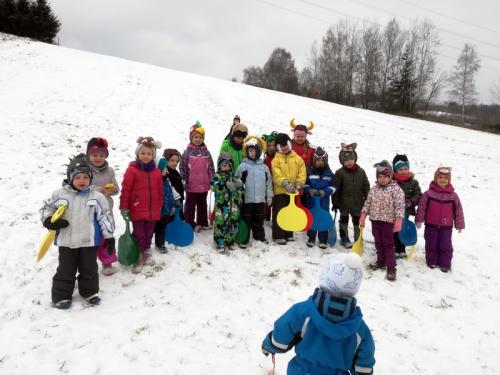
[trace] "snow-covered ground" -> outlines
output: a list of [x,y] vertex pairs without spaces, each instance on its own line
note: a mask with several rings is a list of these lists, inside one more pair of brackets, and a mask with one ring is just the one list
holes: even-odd
[[[453,183],[464,205],[466,229],[461,235],[455,232],[453,272],[448,274],[426,268],[423,257],[423,236],[419,233],[418,253],[413,261],[398,261],[398,281],[392,284],[384,279],[384,273],[367,271],[357,298],[376,341],[376,374],[498,374],[497,352],[500,347],[500,278],[497,246],[500,198],[498,167],[500,163],[500,136],[336,105],[210,78],[44,44],[0,37],[0,250],[0,374],[231,374],[265,374],[272,364],[261,352],[259,345],[277,317],[293,303],[306,299],[317,285],[319,267],[324,256],[318,248],[306,249],[303,233],[296,235],[297,242],[287,247],[255,245],[247,251],[237,250],[229,256],[214,254],[210,232],[200,233],[191,247],[154,255],[158,265],[146,273],[135,276],[122,266],[113,277],[100,277],[102,305],[87,309],[75,291],[74,305],[68,312],[50,308],[50,281],[58,262],[54,247],[41,263],[34,262],[38,244],[45,231],[39,223],[38,210],[43,200],[61,184],[68,156],[78,153],[92,135],[108,138],[111,147],[109,161],[121,179],[125,167],[132,158],[137,136],[154,135],[166,146],[183,150],[187,143],[189,126],[199,119],[205,125],[207,143],[215,158],[233,116],[238,113],[253,133],[288,130],[291,116],[302,122],[312,120],[317,124],[310,141],[329,150],[332,168],[338,168],[338,150],[340,142],[358,142],[359,163],[374,181],[373,162],[392,158],[396,152],[407,153],[420,184],[426,190],[435,168],[441,164],[453,166]],[[374,258],[373,241],[368,228],[364,231],[367,240],[366,263]],[[290,353],[277,357],[277,374],[285,374]],[[116,238],[123,232],[124,224],[119,218]]]

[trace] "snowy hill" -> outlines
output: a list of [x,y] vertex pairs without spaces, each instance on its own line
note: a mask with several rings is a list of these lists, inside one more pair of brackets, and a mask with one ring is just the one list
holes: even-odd
[[[75,295],[73,308],[65,312],[50,308],[50,284],[58,261],[54,247],[42,262],[35,263],[36,247],[45,232],[37,215],[43,199],[61,184],[68,156],[76,154],[91,136],[103,136],[111,142],[109,162],[116,169],[120,182],[124,169],[133,156],[135,138],[152,134],[167,147],[186,148],[189,126],[199,119],[207,129],[206,142],[215,157],[234,114],[239,114],[252,133],[289,130],[288,122],[292,116],[303,122],[312,120],[317,124],[310,141],[327,149],[333,169],[339,167],[337,156],[340,142],[358,142],[359,164],[366,169],[370,180],[374,180],[373,162],[390,159],[398,152],[408,154],[414,172],[425,190],[439,163],[454,167],[453,183],[464,205],[466,229],[462,234],[454,233],[454,271],[449,274],[427,269],[423,258],[423,234],[420,230],[418,252],[413,261],[398,261],[398,282],[389,283],[382,272],[368,272],[357,298],[376,341],[376,374],[498,374],[497,353],[500,343],[500,280],[496,244],[500,202],[500,185],[497,173],[500,162],[500,140],[499,136],[346,107],[210,78],[44,44],[0,36],[0,195],[0,236],[2,240],[0,264],[0,374],[226,374],[265,374],[272,363],[260,353],[260,345],[275,319],[293,303],[306,299],[316,286],[323,255],[318,248],[306,249],[303,234],[296,235],[297,243],[287,247],[255,245],[247,251],[237,250],[230,256],[214,254],[210,232],[198,235],[192,247],[154,255],[158,265],[149,273],[136,276],[122,267],[113,277],[100,276],[102,306],[84,309],[83,301]],[[374,258],[374,244],[368,227],[365,231],[367,241],[366,264]],[[277,356],[277,374],[285,374],[287,361],[293,354]],[[123,232],[123,222],[119,218],[116,238]]]

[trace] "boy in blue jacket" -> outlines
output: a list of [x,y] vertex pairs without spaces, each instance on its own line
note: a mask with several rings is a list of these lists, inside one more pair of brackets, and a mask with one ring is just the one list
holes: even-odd
[[[315,151],[313,158],[312,165],[308,173],[306,184],[304,187],[304,193],[309,195],[313,198],[307,200],[307,205],[309,209],[313,208],[316,203],[315,197],[320,197],[319,201],[321,208],[325,210],[329,213],[329,206],[330,198],[335,192],[335,177],[328,164],[328,154],[323,148],[319,147]],[[328,231],[322,231],[308,230],[307,234],[308,238],[307,247],[314,247],[317,233],[319,240],[319,246],[322,250],[327,248],[328,235]]]
[[296,356],[288,363],[287,374],[292,375],[309,375],[329,374],[334,375],[357,374],[373,374],[373,367],[375,363],[374,353],[375,349],[374,342],[369,329],[363,320],[361,311],[354,296],[359,289],[363,276],[360,257],[356,253],[340,254],[331,254],[327,259],[320,274],[319,287],[306,301],[295,304],[274,323],[274,330],[267,335],[262,344],[262,350],[265,355],[272,353],[284,353],[295,347]]

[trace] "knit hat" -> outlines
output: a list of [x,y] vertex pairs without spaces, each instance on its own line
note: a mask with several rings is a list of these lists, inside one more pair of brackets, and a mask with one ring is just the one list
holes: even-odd
[[447,167],[441,166],[437,168],[434,174],[434,182],[437,182],[437,179],[439,175],[444,175],[448,177],[448,180],[450,184],[451,182],[451,173],[452,169],[451,167]]
[[391,165],[387,160],[383,160],[383,161],[376,163],[372,166],[376,168],[376,176],[383,175],[392,178],[393,172],[392,166]]
[[217,161],[217,169],[220,170],[221,165],[226,163],[230,165],[231,171],[233,170],[233,160],[231,154],[227,152],[224,152],[220,154]]
[[326,151],[321,147],[318,147],[315,151],[314,155],[313,156],[313,166],[316,167],[316,160],[321,159],[324,161],[325,165],[329,164],[328,163],[328,155]]
[[239,115],[235,115],[233,119],[233,124],[236,119],[239,123],[241,121]]
[[278,133],[275,139],[275,141],[276,147],[279,152],[281,152],[281,148],[287,145],[288,145],[290,150],[292,149],[291,140],[289,136],[287,134],[283,133]]
[[196,121],[196,123],[190,127],[189,136],[190,141],[192,141],[192,138],[195,133],[199,133],[203,138],[204,140],[205,136],[205,130],[202,125],[199,121]]
[[239,124],[234,125],[231,130],[231,136],[234,137],[241,137],[246,138],[248,134],[248,130],[247,126],[241,123],[237,123]]
[[88,175],[91,182],[93,178],[93,175],[91,167],[86,159],[84,154],[80,153],[72,158],[69,163],[67,167],[67,174],[66,172],[68,182],[71,184],[75,176],[79,173],[84,173]]
[[89,156],[90,154],[97,153],[102,153],[106,155],[107,158],[109,154],[108,149],[108,143],[106,139],[99,137],[95,137],[93,138],[92,138],[88,141],[86,155]]
[[300,133],[307,137],[308,134],[312,134],[311,131],[314,128],[315,124],[311,121],[310,121],[308,126],[301,124],[297,124],[294,117],[290,121],[290,125],[293,130],[293,133]]
[[160,149],[162,145],[160,141],[155,141],[153,137],[138,137],[136,142],[138,144],[135,151],[135,154],[137,158],[139,157],[139,153],[142,148],[145,147],[152,149],[153,157],[154,160],[156,157],[156,149]]
[[352,252],[350,253],[337,253],[328,256],[321,270],[319,280],[319,284],[322,290],[333,296],[340,297],[352,297],[358,292],[363,278],[362,261],[360,256]]
[[393,170],[397,172],[400,168],[406,167],[409,168],[410,166],[410,164],[408,158],[406,154],[396,154],[396,155],[393,160],[392,164],[393,166]]
[[248,158],[248,152],[249,148],[255,148],[256,152],[255,160],[257,160],[261,157],[262,153],[266,151],[266,144],[263,138],[258,136],[253,135],[249,135],[244,141],[243,146],[243,151],[247,158]]
[[172,156],[177,155],[180,161],[181,157],[181,155],[179,151],[177,149],[173,149],[169,148],[167,149],[165,149],[163,153],[163,156],[167,161],[168,162]]
[[341,164],[348,160],[352,160],[357,161],[357,155],[356,151],[357,143],[353,143],[349,144],[341,143],[341,150],[339,153],[339,160]]

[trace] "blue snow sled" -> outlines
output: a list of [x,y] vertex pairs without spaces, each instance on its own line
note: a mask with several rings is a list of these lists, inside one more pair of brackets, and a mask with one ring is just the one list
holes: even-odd
[[188,246],[192,243],[194,239],[194,235],[193,228],[187,223],[180,218],[180,212],[182,209],[182,207],[176,207],[174,220],[166,226],[165,235],[165,241],[176,246],[183,247]]
[[315,231],[327,231],[332,230],[333,220],[328,210],[321,208],[320,203],[320,197],[314,197],[314,206],[310,210],[313,220],[312,227],[311,225],[310,230]]
[[399,239],[404,246],[411,246],[416,244],[417,242],[417,230],[415,224],[407,218],[405,217],[403,220],[402,227],[401,231],[398,232],[398,235]]

